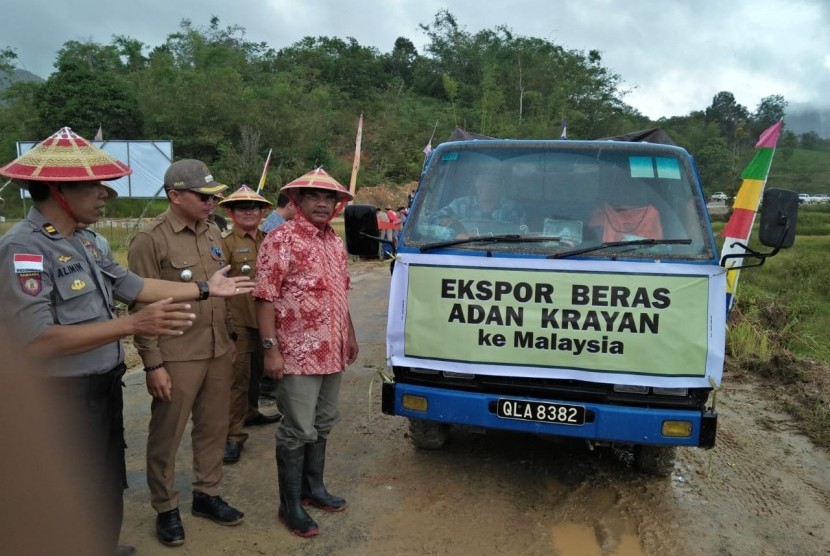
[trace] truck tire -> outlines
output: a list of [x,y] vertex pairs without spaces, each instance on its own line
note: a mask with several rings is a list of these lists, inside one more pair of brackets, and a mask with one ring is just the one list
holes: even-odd
[[449,430],[449,425],[433,422],[409,418],[409,436],[411,441],[416,448],[434,450],[442,448],[446,441]]
[[637,469],[649,474],[662,477],[669,476],[673,470],[676,458],[676,450],[674,446],[635,445],[633,449],[634,465]]

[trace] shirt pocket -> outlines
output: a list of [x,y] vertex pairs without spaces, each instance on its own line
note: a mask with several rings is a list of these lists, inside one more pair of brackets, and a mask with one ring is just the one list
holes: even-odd
[[196,282],[204,278],[197,276],[197,258],[186,259],[180,256],[170,255],[170,267],[169,274],[160,278],[177,282]]
[[99,319],[107,313],[103,303],[103,297],[93,279],[87,272],[83,271],[55,279],[55,286],[58,291],[60,299],[54,308],[57,324],[74,324],[92,321]]

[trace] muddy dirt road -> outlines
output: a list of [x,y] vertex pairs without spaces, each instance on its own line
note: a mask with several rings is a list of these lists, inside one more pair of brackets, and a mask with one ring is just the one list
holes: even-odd
[[349,509],[337,515],[311,510],[322,532],[310,541],[293,536],[276,519],[277,495],[273,426],[249,429],[251,436],[238,463],[225,468],[224,498],[247,513],[243,525],[228,529],[190,515],[191,465],[187,436],[179,455],[176,482],[182,493],[182,513],[187,539],[183,547],[165,548],[155,540],[154,517],[143,473],[149,402],[142,372],[136,368],[127,375],[126,413],[130,490],[126,491],[124,541],[136,545],[140,554],[221,555],[435,555],[500,554],[573,556],[712,555],[830,555],[830,458],[794,432],[789,418],[770,409],[762,391],[750,383],[726,384],[716,403],[721,419],[715,450],[683,449],[672,477],[661,479],[643,476],[628,467],[625,456],[606,449],[589,450],[584,443],[523,436],[454,431],[443,451],[417,452],[406,437],[406,420],[380,414],[376,368],[385,366],[385,318],[389,276],[386,264],[361,262],[353,265],[352,313],[361,347],[360,360],[347,371],[341,397],[343,420],[329,439],[328,489],[348,499]]

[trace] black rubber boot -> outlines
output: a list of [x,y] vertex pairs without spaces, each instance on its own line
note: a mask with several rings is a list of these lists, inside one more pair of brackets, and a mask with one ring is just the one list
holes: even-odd
[[309,504],[329,512],[337,512],[346,509],[346,501],[342,498],[332,495],[326,490],[323,479],[325,465],[326,439],[318,439],[315,443],[305,444],[305,455],[303,481],[302,500],[304,504]]
[[292,533],[302,537],[309,537],[318,534],[319,528],[317,524],[308,514],[303,507],[301,501],[303,466],[305,451],[305,446],[293,449],[288,449],[277,446],[276,455],[280,496],[280,505],[278,513],[279,520],[287,526]]

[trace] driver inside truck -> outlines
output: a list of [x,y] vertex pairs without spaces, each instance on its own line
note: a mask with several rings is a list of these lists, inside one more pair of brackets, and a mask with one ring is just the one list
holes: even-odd
[[476,176],[472,188],[471,194],[457,198],[441,209],[435,212],[430,218],[431,223],[456,230],[458,234],[469,233],[476,233],[469,226],[465,226],[465,222],[476,221],[489,221],[495,223],[514,225],[517,231],[525,231],[525,214],[513,199],[505,198],[504,190],[496,175],[480,173]]

